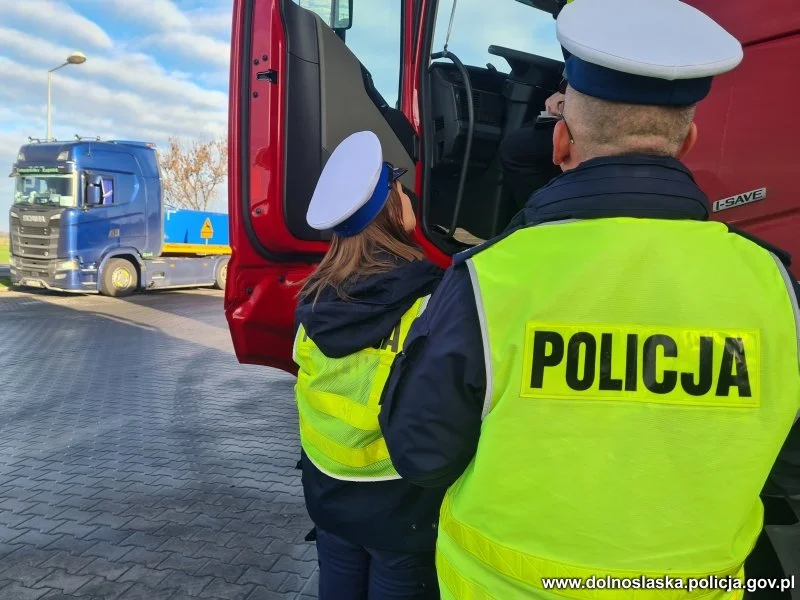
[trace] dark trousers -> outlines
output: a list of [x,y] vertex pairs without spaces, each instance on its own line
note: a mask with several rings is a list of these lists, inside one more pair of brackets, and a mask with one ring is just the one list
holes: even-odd
[[439,596],[435,565],[434,552],[422,553],[400,553],[366,548],[324,531],[317,527],[316,531],[319,568],[319,600],[437,600]]
[[[779,559],[766,532],[762,531],[753,550],[745,562],[745,575],[746,579],[774,578],[779,580],[793,574],[784,572]],[[791,590],[782,591],[771,589],[764,589],[753,592],[746,592],[743,600],[791,600]]]
[[561,173],[561,169],[552,163],[553,147],[553,130],[556,122],[537,125],[533,122],[527,123],[515,131],[510,132],[501,142],[498,150],[500,162],[503,169],[505,181],[514,199],[517,209],[521,209],[536,190]]

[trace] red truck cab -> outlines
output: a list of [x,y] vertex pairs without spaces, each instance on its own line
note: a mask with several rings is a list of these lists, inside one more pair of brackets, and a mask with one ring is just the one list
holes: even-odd
[[[453,254],[500,233],[516,211],[496,155],[502,137],[537,115],[560,82],[563,65],[553,19],[559,0],[459,0],[452,14],[453,0],[234,0],[229,117],[229,204],[231,257],[225,294],[225,309],[238,361],[297,372],[291,358],[297,287],[326,251],[329,236],[311,229],[304,220],[315,184],[330,153],[348,134],[371,129],[380,138],[387,160],[410,169],[401,181],[413,199],[418,217],[417,238],[431,260],[445,267]],[[711,218],[731,224],[800,257],[800,153],[797,148],[800,120],[794,93],[800,90],[800,4],[795,0],[686,0],[718,21],[745,45],[744,62],[735,70],[715,79],[710,96],[697,108],[698,142],[686,161],[710,200]],[[765,528],[787,575],[797,577],[792,598],[800,600],[800,525],[787,523]],[[449,50],[462,60],[464,71],[450,60],[436,60],[449,33]],[[792,268],[793,277],[800,278],[800,258]]]
[[[310,229],[304,218],[317,179],[328,156],[340,141],[355,131],[370,129],[380,137],[387,160],[410,169],[402,181],[414,200],[418,216],[417,237],[431,260],[445,267],[453,254],[501,232],[515,212],[496,157],[501,138],[541,111],[545,99],[558,87],[563,67],[552,15],[558,0],[459,0],[451,23],[451,3],[428,0],[234,0],[229,123],[229,201],[231,257],[224,306],[239,362],[273,366],[294,374],[291,352],[297,285],[326,251],[328,235]],[[794,66],[800,55],[800,6],[793,0],[736,1],[688,0],[730,30],[746,46],[742,65],[715,80],[711,94],[698,108],[699,143],[686,160],[711,202],[712,218],[728,222],[800,257],[800,198],[796,192],[800,163],[795,134],[800,133],[800,117],[794,107],[794,92],[800,90],[800,71]],[[451,30],[449,49],[466,64],[469,87],[451,60],[432,60],[432,54],[441,50],[447,30]],[[457,200],[463,167],[466,176],[463,196]],[[800,276],[800,258],[793,268],[794,277]]]

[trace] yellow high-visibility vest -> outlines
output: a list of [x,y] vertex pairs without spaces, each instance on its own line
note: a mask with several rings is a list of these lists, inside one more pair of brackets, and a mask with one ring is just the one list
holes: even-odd
[[390,335],[375,348],[368,348],[342,358],[328,358],[306,333],[302,325],[298,328],[292,357],[299,368],[295,392],[299,415],[301,445],[309,459],[323,472],[336,479],[356,481],[375,481],[401,479],[392,465],[378,421],[380,399],[395,357],[400,352],[413,321],[423,312],[429,298],[426,296],[417,300],[403,316]]
[[[690,578],[716,577],[742,581],[743,565],[762,529],[763,507],[758,496],[800,407],[800,362],[797,300],[787,271],[774,255],[716,222],[612,218],[525,227],[468,259],[486,350],[487,388],[480,442],[473,461],[447,494],[442,508],[437,549],[437,565],[443,598],[511,600],[529,598],[704,600],[742,597],[742,592],[713,589],[708,579],[689,592]],[[575,578],[572,583],[549,578]]]

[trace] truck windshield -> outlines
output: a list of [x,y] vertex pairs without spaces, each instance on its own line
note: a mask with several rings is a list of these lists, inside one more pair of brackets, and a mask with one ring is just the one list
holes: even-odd
[[69,207],[77,206],[73,175],[17,175],[16,181],[14,205],[43,205]]
[[[502,58],[488,54],[489,45],[497,45],[561,61],[563,56],[556,34],[553,16],[519,2],[505,0],[489,3],[484,0],[458,0],[449,43],[449,47],[466,65],[482,66],[491,61],[500,71],[508,71],[508,66]],[[447,34],[453,2],[449,0],[440,0],[437,4],[437,10],[433,52],[442,50]]]

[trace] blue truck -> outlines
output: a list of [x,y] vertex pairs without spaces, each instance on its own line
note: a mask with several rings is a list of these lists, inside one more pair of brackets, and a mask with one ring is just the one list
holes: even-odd
[[15,196],[10,212],[10,270],[12,285],[84,293],[98,293],[116,297],[128,295],[138,290],[190,287],[225,287],[230,252],[227,215],[201,211],[177,210],[164,206],[157,150],[153,144],[133,141],[104,141],[77,138],[73,141],[30,142],[21,147],[11,173],[15,180]]

